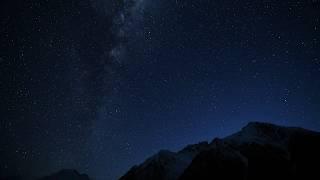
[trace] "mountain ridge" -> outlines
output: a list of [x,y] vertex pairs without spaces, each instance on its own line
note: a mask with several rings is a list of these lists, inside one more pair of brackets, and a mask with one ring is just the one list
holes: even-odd
[[[280,177],[284,178],[291,177],[299,177],[307,173],[312,174],[317,171],[306,171],[306,168],[301,168],[301,164],[305,164],[304,158],[311,160],[310,155],[313,155],[315,160],[320,160],[317,146],[320,146],[320,133],[302,128],[280,126],[269,123],[257,122],[250,122],[239,131],[224,138],[215,138],[210,142],[203,142],[188,145],[181,150],[176,152],[162,150],[149,158],[140,165],[136,165],[127,172],[124,176],[120,177],[120,180],[142,180],[146,179],[161,180],[173,180],[177,179],[181,180],[190,179],[205,179],[212,176],[212,172],[218,169],[221,173],[216,174],[215,177],[226,178],[254,179],[255,178],[264,179],[264,177],[258,177],[266,173],[265,177],[272,178]],[[310,152],[309,156],[305,151],[307,150],[298,146],[305,146]],[[231,168],[235,173],[227,173]],[[283,165],[280,167],[272,163],[277,163]],[[270,170],[269,175],[265,172]],[[281,173],[277,168],[282,169]],[[314,150],[309,150],[310,148],[314,148]],[[258,166],[255,169],[253,165]]]

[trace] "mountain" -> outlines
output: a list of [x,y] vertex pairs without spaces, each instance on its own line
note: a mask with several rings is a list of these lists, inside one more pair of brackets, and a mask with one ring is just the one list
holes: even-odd
[[0,178],[0,180],[35,180],[90,180],[88,176],[85,174],[81,174],[76,171],[77,170],[68,169],[64,169],[51,175],[40,178],[23,177],[15,176],[3,178]]
[[90,180],[88,176],[85,174],[81,174],[79,173],[75,170],[67,169],[63,169],[65,170],[62,170],[49,176],[44,177],[37,180]]
[[243,128],[238,132],[222,139],[215,138],[212,142],[202,142],[198,144],[190,145],[178,152],[173,152],[162,150],[139,165],[133,167],[119,180],[169,180],[220,179],[249,180],[292,179],[296,180],[301,179],[320,179],[319,169],[317,164],[320,162],[320,133],[300,128],[290,127],[284,127],[266,123],[252,122]]

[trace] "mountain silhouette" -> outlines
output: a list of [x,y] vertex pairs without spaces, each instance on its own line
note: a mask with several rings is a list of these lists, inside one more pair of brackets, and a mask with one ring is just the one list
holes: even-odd
[[60,170],[60,171],[49,176],[44,177],[37,180],[90,180],[88,176],[89,175],[83,174],[78,173],[78,171],[70,169],[62,169],[64,170]]
[[188,146],[177,152],[172,152],[163,150],[151,157],[141,164],[133,167],[124,175],[119,180],[192,180],[221,179],[247,180],[294,179],[292,180],[305,179],[320,179],[319,167],[317,165],[320,161],[320,133],[300,128],[279,126],[271,124],[258,122],[251,122],[238,132],[222,139],[215,138],[211,143],[203,142]]
[[50,175],[40,178],[35,178],[19,176],[13,176],[4,178],[0,178],[0,180],[90,180],[87,174],[81,174],[77,171],[72,169],[63,169],[59,171]]

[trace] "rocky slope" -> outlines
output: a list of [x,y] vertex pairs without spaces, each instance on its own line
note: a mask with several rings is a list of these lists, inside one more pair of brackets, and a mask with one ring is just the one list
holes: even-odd
[[285,127],[264,123],[253,122],[244,127],[241,131],[223,139],[215,139],[210,143],[204,142],[197,144],[188,146],[179,152],[161,151],[148,159],[143,163],[130,169],[120,180],[167,180],[216,179],[266,180],[273,179],[320,179],[319,166],[316,165],[320,162],[320,133],[299,128]]

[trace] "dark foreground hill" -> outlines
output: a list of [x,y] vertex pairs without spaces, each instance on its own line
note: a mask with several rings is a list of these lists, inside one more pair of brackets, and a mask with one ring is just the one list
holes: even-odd
[[241,131],[223,139],[214,139],[211,143],[205,142],[188,146],[178,152],[172,152],[163,150],[148,159],[143,163],[137,166],[132,167],[120,180],[197,180],[216,179],[221,180],[225,179],[242,180],[266,180],[275,179],[273,180],[288,179],[298,180],[307,179],[320,179],[320,133],[298,128],[277,126],[271,124],[254,122],[247,125]]
[[21,177],[15,176],[17,177],[14,177],[0,178],[0,180],[90,180],[88,176],[86,174],[82,174],[78,173],[78,171],[70,169],[63,169],[65,170],[60,170],[60,171],[55,173],[51,175],[40,178]]
[[90,180],[88,176],[85,174],[81,174],[76,171],[77,170],[72,170],[64,169],[66,170],[62,170],[56,173],[49,176],[44,177],[37,180]]

